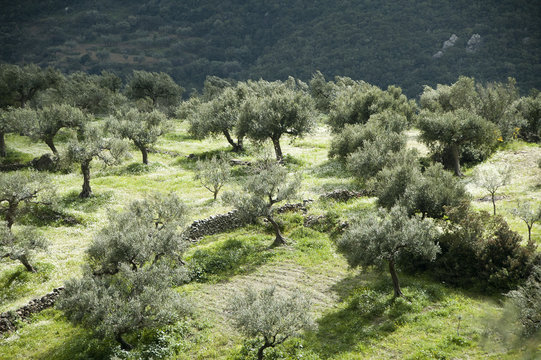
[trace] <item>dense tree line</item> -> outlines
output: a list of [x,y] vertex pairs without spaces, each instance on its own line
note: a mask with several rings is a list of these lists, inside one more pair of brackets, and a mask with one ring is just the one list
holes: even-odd
[[[53,0],[43,3],[28,1],[6,4],[0,16],[0,43],[3,49],[1,58],[3,62],[24,63],[31,62],[58,67],[68,72],[85,71],[98,75],[103,69],[129,76],[134,65],[147,71],[168,73],[187,89],[201,88],[207,74],[241,80],[263,78],[271,80],[285,80],[290,74],[305,81],[318,69],[329,76],[340,75],[362,78],[381,87],[398,83],[411,98],[422,91],[422,84],[450,83],[460,75],[474,75],[483,81],[503,81],[509,76],[516,77],[525,89],[540,86],[539,63],[541,35],[538,16],[539,1],[512,0],[484,2],[483,6],[464,0],[452,3],[444,1],[419,1],[412,3],[383,3],[376,1],[361,2],[348,0],[335,3],[320,1],[308,3],[304,1],[215,1],[180,2],[171,0],[153,1],[146,0],[109,2],[101,0],[71,2],[68,6],[64,1]],[[458,37],[452,46],[443,49],[443,45],[454,34]],[[475,38],[479,39],[474,47],[468,43]],[[36,27],[40,37],[34,36]]]

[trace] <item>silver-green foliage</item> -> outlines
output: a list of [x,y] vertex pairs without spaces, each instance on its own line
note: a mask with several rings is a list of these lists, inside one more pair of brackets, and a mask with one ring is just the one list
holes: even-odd
[[313,111],[314,107],[313,102],[307,91],[307,85],[290,77],[286,82],[279,81],[271,82],[260,80],[256,82],[249,81],[245,84],[250,90],[250,95],[243,105],[241,112],[239,126],[236,134],[244,134],[256,141],[272,140],[277,160],[281,161],[283,157],[280,142],[281,136],[285,134],[302,137],[311,131],[315,124]]
[[244,335],[251,338],[261,339],[263,343],[258,352],[258,359],[263,359],[264,348],[273,347],[280,344],[303,329],[309,329],[313,324],[310,312],[310,302],[300,291],[294,291],[288,295],[282,294],[274,286],[258,290],[249,287],[229,301],[228,314],[236,328]]
[[216,200],[218,193],[231,176],[231,167],[228,158],[223,155],[220,157],[213,156],[210,160],[204,161],[198,161],[196,165],[196,174],[195,178],[200,181],[203,186],[208,190],[213,193],[214,200]]
[[518,217],[526,223],[528,230],[528,241],[531,242],[531,231],[534,224],[535,223],[541,220],[541,206],[535,206],[533,202],[530,201],[526,202],[520,202],[517,207],[512,209],[511,212],[514,215]]
[[[193,136],[200,139],[210,136],[224,135],[234,151],[239,151],[243,150],[243,145],[244,131],[239,130],[239,123],[242,106],[248,95],[249,89],[245,86],[238,86],[234,87],[227,87],[218,94],[207,101],[201,101],[201,99],[190,99],[181,106],[179,114],[184,118],[187,118],[190,124],[189,132]],[[232,139],[235,134],[237,138],[236,142]]]
[[418,126],[421,131],[421,140],[429,146],[434,151],[441,149],[449,154],[453,161],[454,171],[457,176],[462,176],[460,165],[460,156],[463,149],[467,146],[474,148],[493,147],[499,135],[499,130],[495,125],[472,112],[464,109],[457,109],[459,110],[442,113],[434,112],[423,112],[420,117],[418,122]]
[[66,282],[63,294],[57,305],[59,309],[63,310],[68,319],[75,324],[79,324],[93,331],[97,336],[112,338],[120,342],[123,349],[128,350],[132,347],[122,336],[126,334],[135,333],[146,328],[155,328],[175,321],[190,311],[185,299],[178,293],[171,289],[172,280],[168,267],[162,264],[139,271],[132,271],[129,265],[122,264],[115,275],[103,276],[93,276],[86,271],[81,279],[72,279]]
[[125,211],[110,214],[111,222],[99,232],[87,251],[88,261],[82,279],[73,279],[67,282],[65,291],[58,305],[73,323],[80,324],[94,331],[101,336],[114,337],[126,350],[132,347],[121,336],[147,328],[154,328],[174,321],[188,313],[189,307],[185,299],[171,287],[187,280],[182,264],[182,255],[188,243],[182,236],[181,225],[185,224],[187,208],[174,193],[166,195],[155,195],[147,199],[131,203]]
[[10,229],[15,222],[24,205],[32,203],[41,203],[49,204],[53,202],[55,190],[46,175],[33,171],[19,171],[13,172],[0,173],[0,212]]
[[350,226],[339,241],[338,248],[343,253],[351,267],[378,265],[385,261],[388,265],[393,281],[395,297],[402,295],[395,269],[395,263],[398,257],[404,250],[432,261],[440,250],[439,246],[435,241],[437,234],[437,230],[431,219],[422,219],[418,217],[409,217],[406,210],[398,205],[388,210],[380,209],[377,213],[366,216]]
[[47,249],[47,240],[37,232],[35,228],[27,226],[13,230],[8,227],[6,221],[0,221],[0,259],[4,259],[8,258],[14,261],[20,261],[28,271],[35,272],[34,268],[30,263],[31,258],[35,251]]
[[154,108],[161,108],[165,111],[175,106],[180,102],[181,96],[184,90],[182,87],[175,83],[173,79],[167,74],[163,72],[158,73],[154,72],[140,71],[134,70],[126,86],[125,92],[127,97],[133,100],[135,100],[147,98],[151,100]]
[[372,146],[381,146],[381,152],[386,152],[387,149],[395,152],[405,147],[406,138],[402,132],[408,128],[408,122],[405,116],[391,111],[386,111],[372,115],[365,124],[347,124],[332,138],[329,154],[330,157],[337,156],[341,158],[345,158],[356,151],[363,152],[365,147]]
[[108,119],[108,129],[119,138],[126,138],[132,141],[142,154],[142,160],[144,164],[148,164],[148,148],[157,142],[159,136],[163,135],[168,129],[167,117],[161,112],[157,110],[153,110],[149,112],[145,112],[132,108],[126,111],[120,111]]
[[247,178],[242,187],[242,191],[224,193],[224,201],[232,205],[238,210],[238,214],[243,217],[250,220],[254,220],[258,217],[263,216],[272,224],[276,233],[275,245],[283,244],[284,240],[279,227],[272,215],[273,206],[277,203],[293,197],[297,192],[300,186],[301,180],[299,176],[290,177],[286,168],[274,160],[269,158],[265,158],[254,165],[249,176]]
[[541,267],[537,266],[533,268],[533,269],[531,274],[524,285],[506,294],[518,312],[518,319],[522,325],[523,335],[527,336],[533,336],[541,331]]
[[508,184],[511,178],[511,170],[510,166],[506,165],[499,168],[491,164],[485,164],[480,166],[475,169],[475,183],[480,187],[485,190],[490,194],[493,205],[493,214],[496,215],[496,192],[501,188]]
[[330,109],[328,122],[334,132],[339,132],[347,124],[363,124],[367,122],[372,115],[388,111],[396,113],[406,117],[408,123],[412,121],[417,107],[413,100],[408,100],[402,93],[401,89],[397,87],[391,86],[386,90],[382,90],[378,87],[374,86],[362,81],[344,81],[347,79],[338,79],[333,87],[332,96],[329,106]]
[[128,149],[125,142],[106,133],[104,127],[97,123],[88,123],[80,130],[77,138],[69,142],[63,158],[66,163],[76,163],[80,164],[84,180],[82,190],[80,197],[85,198],[90,196],[92,192],[90,185],[90,164],[93,159],[97,158],[109,165],[119,163],[126,154]]
[[11,110],[7,115],[11,120],[21,134],[28,136],[34,140],[40,140],[46,143],[53,153],[57,156],[58,152],[54,143],[54,138],[60,129],[65,128],[80,128],[91,119],[78,108],[65,104],[53,104],[40,109],[20,108]]

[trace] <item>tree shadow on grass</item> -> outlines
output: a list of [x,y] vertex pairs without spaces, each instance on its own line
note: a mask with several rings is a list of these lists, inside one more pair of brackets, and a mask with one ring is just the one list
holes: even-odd
[[315,177],[321,178],[336,177],[345,178],[351,177],[351,174],[348,172],[344,162],[337,160],[328,160],[318,165],[307,169],[307,170],[313,173]]
[[109,176],[134,176],[147,174],[157,170],[158,169],[163,166],[161,163],[156,162],[152,162],[149,164],[144,164],[140,162],[136,162],[123,166],[109,167],[102,169],[94,174],[94,177],[97,178]]
[[18,222],[23,225],[28,225],[40,227],[45,226],[73,226],[82,224],[82,219],[67,213],[61,209],[56,209],[39,204],[32,204],[30,208],[19,218]]
[[100,208],[108,203],[112,197],[114,193],[110,191],[99,193],[93,193],[91,197],[84,199],[79,197],[79,191],[71,191],[60,199],[59,202],[60,207],[72,210],[82,211],[87,213],[96,211]]
[[[226,239],[213,244],[196,249],[187,260],[187,268],[189,272],[191,280],[202,283],[209,282],[218,282],[227,280],[236,275],[245,275],[254,271],[260,266],[270,261],[276,255],[276,251],[269,250],[269,245],[272,241],[267,240],[267,236],[263,237],[253,231],[240,235],[238,231],[233,234],[229,234],[225,235]],[[224,237],[224,233],[215,237],[218,239]]]
[[186,170],[194,170],[196,166],[197,161],[202,161],[209,160],[213,157],[218,157],[222,154],[227,154],[234,157],[236,153],[232,152],[230,148],[222,148],[189,155],[185,157],[177,158],[172,164],[178,166]]
[[443,295],[437,286],[426,286],[424,281],[402,277],[402,289],[406,297],[394,298],[392,284],[389,276],[376,273],[349,275],[330,288],[338,295],[341,303],[338,310],[332,310],[318,319],[318,330],[306,334],[307,341],[314,350],[323,358],[328,358],[339,354],[358,350],[370,345],[372,341],[391,334],[401,326],[413,320],[417,314],[430,304],[441,299]]
[[[57,338],[61,332],[62,341],[49,348],[47,351],[36,356],[36,359],[40,359],[47,360],[51,359],[60,360],[86,360],[111,359],[114,355],[115,349],[119,347],[114,341],[106,339],[100,339],[94,336],[91,332],[79,327],[72,327],[64,317],[61,311],[54,309],[46,309],[39,314],[33,317],[31,321],[40,321],[41,319],[48,320],[51,324],[62,327],[60,333],[57,329],[56,334]],[[50,334],[43,334],[44,337],[48,335],[51,336]]]
[[1,273],[0,274],[0,303],[4,303],[12,301],[25,295],[32,291],[33,287],[49,280],[51,272],[55,269],[54,265],[47,263],[32,263],[36,269],[36,273],[28,272],[22,264]]

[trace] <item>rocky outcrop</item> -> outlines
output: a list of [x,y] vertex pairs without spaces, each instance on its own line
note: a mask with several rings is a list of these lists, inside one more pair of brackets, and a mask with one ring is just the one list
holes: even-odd
[[481,45],[481,36],[478,34],[473,34],[467,43],[466,51],[470,53],[474,53],[478,51]]
[[457,40],[458,40],[458,36],[456,34],[452,34],[449,39],[444,42],[442,48],[443,52],[444,51],[449,48],[454,46]]

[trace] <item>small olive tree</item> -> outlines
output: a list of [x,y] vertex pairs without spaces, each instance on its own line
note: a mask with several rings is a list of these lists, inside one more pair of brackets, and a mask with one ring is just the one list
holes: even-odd
[[229,303],[228,313],[235,327],[247,337],[261,339],[262,343],[258,350],[257,356],[258,360],[264,359],[264,350],[281,344],[301,330],[310,328],[313,323],[309,312],[311,303],[297,290],[290,295],[285,295],[277,291],[275,287],[269,287],[258,291],[252,288],[248,288],[242,293],[234,297]]
[[541,220],[541,207],[539,206],[536,207],[533,202],[520,202],[517,207],[512,209],[511,213],[519,218],[525,222],[527,226],[528,230],[528,242],[531,243],[531,231],[534,224],[535,223]]
[[493,215],[496,215],[496,192],[502,187],[508,184],[510,180],[511,176],[511,168],[508,166],[503,166],[499,168],[493,165],[488,164],[477,167],[475,171],[475,183],[480,187],[488,192],[489,192],[493,206]]
[[437,233],[435,226],[430,219],[422,219],[418,217],[408,217],[407,210],[395,205],[391,210],[380,210],[377,215],[372,214],[362,219],[348,228],[338,243],[339,251],[343,253],[351,267],[377,265],[383,261],[387,262],[392,279],[395,298],[403,295],[400,287],[395,265],[396,261],[402,252],[406,250],[433,261],[440,249],[435,240]]
[[187,245],[187,240],[182,237],[181,227],[185,222],[187,209],[174,193],[167,195],[157,195],[146,200],[133,202],[123,212],[110,214],[111,222],[100,231],[87,251],[88,264],[84,269],[82,278],[69,280],[57,305],[74,324],[80,324],[92,330],[100,337],[110,337],[118,341],[124,350],[130,350],[133,346],[123,337],[146,328],[155,328],[175,321],[190,311],[187,301],[171,287],[187,280],[186,273],[183,269],[181,257]]
[[46,175],[31,171],[18,171],[12,172],[0,173],[0,215],[2,215],[6,223],[7,228],[11,229],[21,211],[24,206],[32,203],[37,204],[51,204],[54,196],[54,189],[51,185]]
[[20,261],[29,272],[37,272],[33,265],[30,263],[31,257],[36,250],[45,250],[47,247],[47,242],[33,227],[24,227],[15,232],[11,229],[10,229],[5,221],[0,221],[0,259],[8,258],[14,261]]
[[216,200],[218,193],[231,176],[231,166],[227,157],[223,155],[220,157],[213,156],[209,161],[198,161],[196,165],[196,174],[195,179],[200,181],[203,186],[208,190],[213,193],[214,200]]
[[76,163],[80,164],[81,170],[83,177],[83,184],[81,193],[78,195],[82,198],[87,198],[91,196],[92,192],[90,185],[90,166],[93,159],[97,158],[101,160],[106,164],[114,164],[120,161],[127,151],[127,147],[125,143],[120,140],[107,135],[102,126],[94,123],[89,123],[82,128],[77,139],[68,144],[64,160],[68,163]]
[[159,136],[163,135],[168,129],[167,117],[161,112],[157,110],[153,110],[150,112],[142,112],[133,108],[125,112],[119,112],[114,116],[109,117],[108,127],[114,135],[120,138],[126,138],[132,141],[137,148],[141,151],[143,164],[148,164],[148,148],[157,142]]
[[276,222],[272,213],[274,205],[282,201],[293,197],[298,191],[301,181],[299,176],[289,179],[288,170],[271,158],[266,158],[256,164],[251,170],[251,174],[243,185],[243,192],[229,192],[224,195],[225,202],[234,206],[242,217],[253,220],[261,216],[267,219],[272,225],[276,235],[273,246],[278,246],[286,244],[284,237],[281,232],[279,224]]

